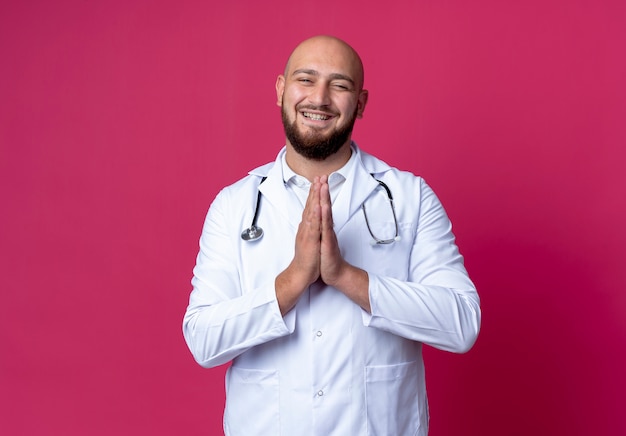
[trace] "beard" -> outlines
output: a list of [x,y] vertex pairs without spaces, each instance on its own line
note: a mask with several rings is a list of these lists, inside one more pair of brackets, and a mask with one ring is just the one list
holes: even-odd
[[347,120],[345,124],[335,129],[331,132],[327,134],[311,129],[309,133],[303,133],[299,131],[297,121],[290,122],[283,105],[281,110],[282,118],[285,134],[289,142],[297,153],[306,158],[321,161],[334,154],[348,141],[352,132],[357,115],[357,107],[351,118]]

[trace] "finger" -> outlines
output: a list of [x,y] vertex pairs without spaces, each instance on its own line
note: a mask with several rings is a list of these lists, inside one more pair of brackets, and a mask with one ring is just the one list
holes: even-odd
[[342,257],[334,229],[332,211],[332,204],[330,194],[330,189],[326,179],[322,177],[322,182],[320,188],[321,226],[321,235],[322,237],[320,249],[320,273],[323,281],[328,284],[335,283],[340,274],[344,261]]
[[310,223],[317,221],[319,221],[318,214],[319,216],[319,182],[315,180],[310,186],[308,195],[306,200],[304,209],[302,214],[302,218],[303,222]]
[[322,220],[321,224],[323,232],[324,230],[333,230],[332,207],[329,184],[328,185],[326,176],[323,176],[320,186],[320,191],[319,198],[320,196],[321,219]]
[[315,177],[309,188],[309,192],[306,201],[305,208],[311,208],[315,207],[315,205],[319,204],[319,191],[320,185],[318,177]]

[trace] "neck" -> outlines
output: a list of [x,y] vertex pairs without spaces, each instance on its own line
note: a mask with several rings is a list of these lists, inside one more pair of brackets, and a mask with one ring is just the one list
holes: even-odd
[[341,168],[349,161],[352,152],[350,145],[350,140],[337,151],[337,152],[323,160],[315,160],[307,158],[297,153],[289,143],[287,143],[286,154],[286,161],[289,166],[295,173],[304,177],[312,182],[315,177],[327,176]]

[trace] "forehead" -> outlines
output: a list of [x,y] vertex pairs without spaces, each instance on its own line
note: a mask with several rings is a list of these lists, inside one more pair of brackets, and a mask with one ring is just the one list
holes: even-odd
[[362,77],[363,75],[361,62],[358,56],[353,49],[340,41],[329,39],[322,39],[318,40],[306,41],[296,48],[290,57],[286,68],[285,75],[288,76],[303,70],[313,71],[322,75],[331,75],[340,74],[351,78],[355,83],[362,84]]

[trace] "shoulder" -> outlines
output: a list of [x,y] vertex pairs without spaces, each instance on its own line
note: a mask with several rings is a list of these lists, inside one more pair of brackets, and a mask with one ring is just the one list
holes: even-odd
[[224,187],[218,195],[229,194],[237,194],[252,190],[256,191],[262,180],[267,177],[271,170],[274,166],[276,162],[270,162],[252,170],[245,176],[233,183]]
[[362,150],[359,149],[359,157],[362,165],[365,170],[376,178],[386,182],[397,183],[401,186],[408,187],[414,184],[417,188],[425,182],[422,177],[409,171],[400,169],[391,165],[379,158]]

